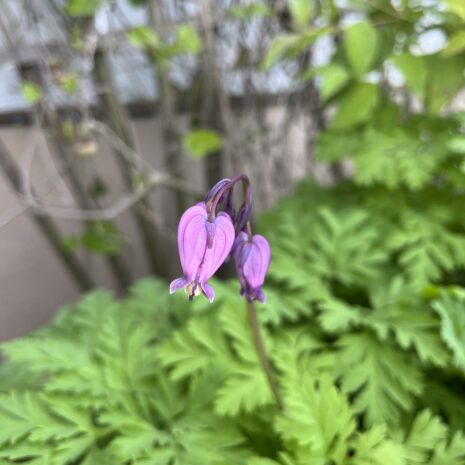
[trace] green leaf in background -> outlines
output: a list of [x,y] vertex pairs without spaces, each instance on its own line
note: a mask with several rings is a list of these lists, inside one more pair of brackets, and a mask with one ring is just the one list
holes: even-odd
[[392,63],[402,74],[406,82],[407,86],[421,98],[425,96],[427,77],[427,67],[424,58],[419,56],[415,56],[409,53],[404,53],[392,57]]
[[202,129],[198,129],[189,132],[184,136],[183,143],[185,149],[189,154],[195,158],[201,158],[217,151],[221,149],[223,144],[221,136],[216,132],[212,130]]
[[289,9],[291,14],[292,20],[296,29],[301,30],[305,29],[305,27],[309,25],[309,23],[312,13],[312,0],[289,0]]
[[378,33],[370,23],[365,21],[354,24],[346,29],[344,36],[344,47],[347,57],[355,76],[360,77],[369,71],[376,58],[379,42]]
[[65,8],[65,12],[71,16],[82,17],[88,17],[93,15],[102,4],[102,0],[67,0]]
[[441,53],[443,57],[448,57],[456,55],[463,52],[465,49],[465,31],[458,31],[450,37],[447,46],[443,49]]
[[445,3],[449,11],[453,12],[454,13],[458,16],[465,21],[465,3],[461,0],[444,0]]
[[414,396],[420,394],[423,388],[420,370],[411,365],[405,353],[380,342],[368,332],[345,335],[339,339],[338,344],[341,349],[335,371],[341,375],[341,385],[344,392],[351,393],[354,397],[352,406],[356,412],[365,414],[366,425],[395,422],[398,418],[401,409],[406,410],[412,407],[414,402]]
[[439,315],[441,319],[441,334],[442,338],[453,354],[455,363],[461,370],[465,372],[465,303],[463,298],[454,298],[450,296],[445,296],[441,299],[433,303],[433,307]]
[[140,26],[131,30],[128,34],[128,39],[131,44],[137,47],[150,50],[155,49],[160,45],[160,41],[154,31],[147,26]]
[[260,68],[265,71],[267,70],[278,61],[284,58],[292,52],[297,50],[297,55],[300,51],[301,37],[299,34],[288,34],[275,37],[271,43],[262,61]]
[[61,243],[61,247],[67,252],[74,252],[79,247],[80,243],[80,239],[79,237],[74,235],[69,235],[71,236],[66,236],[62,238]]
[[175,42],[173,46],[173,52],[176,54],[197,54],[201,52],[202,48],[202,43],[200,37],[197,32],[192,26],[187,25],[183,25],[178,28]]
[[67,73],[61,78],[59,83],[62,90],[67,93],[71,94],[77,91],[78,85],[76,75],[73,73]]
[[458,136],[451,138],[447,143],[447,148],[451,151],[460,154],[465,154],[465,136]]
[[284,59],[291,59],[296,57],[305,50],[319,37],[331,31],[331,28],[321,28],[306,31],[306,32],[298,34],[297,33],[291,34],[279,35],[274,38],[269,47],[260,65],[261,71],[266,71],[279,60]]
[[72,120],[68,119],[62,122],[61,129],[62,133],[67,142],[71,142],[74,140],[75,136],[75,128]]
[[392,58],[393,65],[400,70],[406,81],[407,87],[417,94],[423,101],[427,110],[433,113],[439,113],[443,107],[449,103],[456,95],[463,86],[463,71],[465,64],[465,58],[459,54],[445,57],[440,54],[425,56],[414,56],[408,53],[405,53]]
[[354,209],[337,215],[328,208],[320,207],[316,216],[317,221],[313,229],[311,245],[305,253],[309,260],[309,266],[316,275],[324,278],[336,280],[347,284],[364,283],[379,276],[383,264],[387,258],[387,254],[379,242],[377,231],[373,226],[373,218],[364,211]]
[[99,199],[107,195],[110,189],[106,182],[100,177],[96,175],[89,186],[89,192],[94,199]]
[[246,465],[280,465],[280,463],[270,459],[261,457],[251,457],[246,463]]
[[465,265],[465,238],[461,235],[448,229],[440,223],[424,215],[407,210],[402,216],[399,229],[395,230],[389,241],[389,246],[399,253],[398,260],[404,269],[410,281],[420,286],[424,286],[430,282],[436,280],[446,271],[450,272]]
[[425,95],[425,103],[426,109],[432,113],[438,114],[457,94],[463,87],[464,79],[465,57],[462,55],[458,55],[447,58],[438,55],[430,55],[425,57],[428,72],[427,77],[427,91]]
[[255,2],[245,5],[238,5],[234,6],[229,10],[231,15],[235,18],[241,20],[249,20],[255,17],[266,17],[271,15],[271,11],[269,7],[262,3]]
[[350,80],[350,75],[346,68],[338,64],[330,64],[315,68],[310,68],[300,75],[300,79],[305,80],[311,79],[315,77],[321,78],[320,95],[323,101],[326,102],[332,97],[345,87]]
[[123,250],[125,243],[120,233],[117,228],[112,222],[106,221],[95,221],[89,223],[86,230],[81,238],[82,245],[88,250],[92,252],[104,255],[117,255]]
[[333,120],[332,125],[332,129],[349,129],[367,121],[369,119],[378,103],[380,90],[376,84],[358,82],[351,86],[341,99],[339,108]]
[[21,87],[21,94],[26,101],[31,104],[34,104],[41,100],[42,96],[43,96],[42,89],[37,85],[31,82],[24,82]]
[[404,185],[413,190],[419,189],[429,182],[434,171],[446,154],[440,146],[431,141],[424,141],[415,133],[399,129],[386,132],[368,128],[360,137],[360,144],[354,159],[356,170],[355,174],[356,182],[361,185],[371,185],[381,183],[392,189]]

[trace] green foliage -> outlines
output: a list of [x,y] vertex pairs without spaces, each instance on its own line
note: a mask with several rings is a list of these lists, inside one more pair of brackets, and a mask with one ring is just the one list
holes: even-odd
[[235,5],[230,9],[230,13],[234,18],[242,20],[249,20],[255,17],[265,17],[271,15],[271,11],[269,7],[263,3],[253,2],[247,4],[241,5]]
[[77,76],[73,73],[65,73],[60,79],[59,83],[62,90],[66,93],[70,94],[75,93],[78,87]]
[[444,341],[453,353],[454,363],[465,373],[465,309],[464,294],[454,298],[446,295],[441,299],[434,303],[434,307],[441,319],[441,335]]
[[106,255],[118,255],[124,247],[125,243],[119,231],[114,223],[107,221],[96,221],[92,222],[89,222],[80,240],[84,248],[94,253]]
[[314,43],[317,38],[326,34],[329,32],[329,28],[322,28],[320,29],[306,29],[305,31],[298,33],[292,33],[276,36],[271,43],[269,48],[262,61],[260,66],[262,71],[266,71],[280,60],[292,59],[296,57],[304,51],[308,49],[308,47]]
[[202,45],[201,40],[198,34],[194,28],[188,25],[181,25],[176,32],[176,36],[173,53],[178,54],[198,54],[202,49]]
[[183,143],[185,149],[193,158],[202,158],[221,149],[222,147],[222,140],[220,135],[216,132],[212,130],[202,129],[197,129],[189,132],[184,136]]
[[152,31],[149,27],[145,26],[140,26],[131,30],[128,34],[128,39],[131,44],[137,47],[144,48],[156,48],[159,44],[159,40],[154,31]]
[[31,104],[34,104],[40,101],[42,97],[42,92],[41,88],[37,85],[31,82],[24,82],[21,87],[21,94],[26,101]]
[[360,82],[352,85],[344,94],[341,100],[340,106],[333,120],[332,125],[333,129],[349,129],[367,121],[372,114],[379,101],[379,89],[375,84]]
[[318,464],[324,464],[327,460],[331,460],[335,463],[341,463],[347,453],[348,440],[355,430],[355,422],[346,398],[334,386],[329,378],[314,379],[313,377],[302,376],[296,379],[292,378],[284,385],[284,396],[285,408],[283,414],[276,419],[276,428],[286,442],[295,442],[297,457],[305,457],[305,463]]
[[[337,465],[432,465],[465,463],[465,403],[459,394],[464,385],[463,288],[446,288],[450,273],[460,273],[459,246],[447,258],[449,236],[461,241],[463,235],[452,211],[457,203],[449,200],[447,192],[431,197],[423,187],[424,202],[405,187],[377,189],[350,182],[329,189],[303,182],[292,197],[283,200],[261,220],[262,229],[272,244],[273,258],[266,287],[267,305],[257,306],[264,342],[272,362],[283,401],[283,411],[278,409],[257,355],[237,282],[212,282],[217,295],[214,305],[198,298],[190,304],[183,295],[169,296],[165,283],[147,279],[134,286],[124,300],[115,300],[108,292],[96,291],[59,313],[52,324],[24,338],[1,345],[6,360],[0,367],[0,457],[4,463],[167,464]],[[434,244],[441,249],[420,267],[403,257],[413,244],[428,251]],[[407,218],[423,218],[421,229],[405,222]],[[432,234],[428,244],[417,245],[415,237]],[[395,208],[379,210],[374,206],[386,205],[395,197]],[[431,234],[440,226],[442,233]]]
[[349,82],[350,78],[349,72],[343,66],[336,64],[331,64],[315,68],[311,68],[306,72],[302,74],[301,79],[307,80],[316,77],[321,77],[320,95],[323,101],[325,102],[339,92]]
[[65,6],[65,11],[68,15],[72,16],[81,17],[90,17],[95,13],[102,3],[102,0],[67,0]]
[[365,21],[354,24],[347,29],[344,34],[344,46],[348,61],[355,76],[359,77],[364,75],[370,68],[375,60],[378,47],[379,38],[376,29],[368,22]]
[[[289,1],[278,13],[266,3],[249,2],[232,6],[227,12],[231,20],[243,23],[264,21],[272,30],[277,13],[284,26],[272,38],[261,62],[262,71],[286,61],[298,77],[296,93],[315,78],[328,126],[318,136],[316,152],[319,162],[352,166],[352,176],[327,188],[306,180],[257,223],[272,245],[272,260],[265,287],[266,305],[256,304],[260,326],[282,399],[282,410],[277,405],[259,360],[237,281],[212,281],[217,296],[213,306],[200,297],[190,304],[183,295],[168,296],[166,283],[151,279],[138,283],[119,301],[104,291],[94,291],[59,313],[52,324],[24,338],[2,344],[0,372],[0,463],[132,465],[465,465],[465,223],[462,209],[465,199],[464,140],[465,118],[450,105],[463,87],[463,1],[449,0],[438,8],[434,2],[424,11],[414,2],[345,2],[357,14],[350,18],[332,2]],[[128,34],[130,42],[150,54],[158,67],[183,54],[196,55],[203,49],[199,34],[192,27],[182,23],[161,38],[148,27],[137,27]],[[96,253],[117,254],[125,244],[113,223],[91,223],[81,237],[69,236],[62,246],[73,251],[80,245]],[[199,159],[221,149],[220,135],[201,129],[187,133],[183,143],[187,153]],[[444,50],[425,55],[418,51],[419,37],[432,23],[450,38]],[[308,70],[309,46],[326,34],[335,40],[328,64]],[[93,14],[99,2],[72,2],[77,17]],[[391,68],[397,69],[400,85],[389,81]],[[37,102],[42,94],[32,87],[29,102]]]
[[312,11],[312,3],[307,0],[289,0],[289,7],[292,18],[296,29],[305,29],[311,17]]
[[178,27],[173,38],[169,41],[165,42],[161,40],[157,34],[152,29],[147,26],[139,26],[134,28],[128,32],[128,39],[130,43],[136,47],[142,48],[148,51],[158,63],[164,63],[168,60],[178,55],[188,54],[195,55],[201,52],[202,46],[201,40],[196,30],[191,25],[183,24]]
[[465,31],[458,31],[451,36],[446,47],[442,52],[442,56],[449,57],[457,55],[465,50]]

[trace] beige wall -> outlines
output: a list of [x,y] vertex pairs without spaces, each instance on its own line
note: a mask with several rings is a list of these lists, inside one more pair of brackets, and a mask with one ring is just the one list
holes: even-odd
[[[32,329],[49,321],[60,306],[78,298],[80,292],[57,256],[32,219],[29,213],[25,212],[15,217],[21,206],[17,196],[1,173],[0,176],[0,293],[2,304],[0,310],[0,341],[22,335]],[[37,135],[32,128],[5,128],[0,128],[0,137],[24,172],[29,171],[34,185],[44,201],[51,205],[73,206],[73,200],[60,177],[60,167],[55,166],[51,159],[42,135]],[[110,205],[123,194],[121,178],[114,162],[113,154],[104,140],[100,140],[98,155],[89,159],[77,159],[73,167],[88,179],[96,170],[112,188],[107,200]],[[149,274],[149,269],[134,225],[128,211],[118,218],[117,222],[128,245],[123,255],[135,278]],[[160,140],[158,133],[159,127],[155,120],[140,120],[133,126],[140,144],[139,149],[153,166],[162,167],[159,157],[160,151],[156,141]],[[104,259],[83,253],[81,258],[99,286],[114,287],[114,280]],[[58,220],[59,228],[65,233],[77,233],[81,227],[81,222],[69,220]],[[170,200],[167,192],[153,192],[152,199],[158,208]],[[174,234],[174,227],[167,233]]]

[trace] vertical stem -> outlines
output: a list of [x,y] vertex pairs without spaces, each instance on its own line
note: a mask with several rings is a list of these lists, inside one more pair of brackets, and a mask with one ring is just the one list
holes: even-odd
[[271,365],[268,358],[261,334],[254,303],[246,301],[246,306],[250,325],[255,346],[260,362],[268,383],[279,409],[283,409],[283,405],[279,391]]

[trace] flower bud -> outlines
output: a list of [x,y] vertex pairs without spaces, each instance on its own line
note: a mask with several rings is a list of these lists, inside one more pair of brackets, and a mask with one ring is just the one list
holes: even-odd
[[243,231],[238,234],[235,245],[234,258],[237,272],[241,286],[241,295],[245,294],[248,301],[258,300],[264,303],[266,299],[264,294],[262,288],[269,265],[270,259],[270,247],[267,240],[262,235],[253,235],[250,242],[247,234]]

